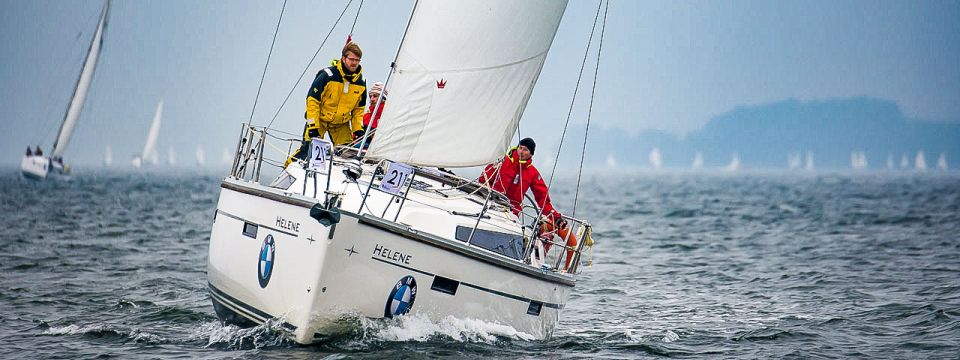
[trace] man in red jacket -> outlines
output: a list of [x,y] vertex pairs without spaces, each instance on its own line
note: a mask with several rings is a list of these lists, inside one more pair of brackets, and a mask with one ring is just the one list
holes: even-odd
[[523,196],[528,190],[532,190],[537,205],[542,209],[543,217],[558,223],[565,224],[560,213],[554,209],[550,200],[548,189],[539,172],[532,164],[532,159],[536,145],[533,139],[525,138],[520,141],[519,145],[508,152],[499,166],[495,164],[490,164],[485,168],[478,181],[486,184],[495,190],[504,194],[509,199],[514,213],[519,214],[522,209]]
[[[566,241],[568,247],[575,248],[577,243],[576,237],[569,233],[566,221],[559,212],[554,209],[550,200],[548,189],[539,172],[532,164],[532,158],[536,145],[533,139],[525,138],[520,141],[518,146],[510,150],[499,165],[490,164],[485,169],[477,181],[489,185],[493,190],[503,193],[509,199],[513,213],[518,214],[522,211],[522,203],[524,194],[529,190],[533,191],[534,197],[543,214],[543,221],[541,227],[541,234],[555,234]],[[568,250],[565,269],[569,267],[573,253],[572,249]],[[544,247],[548,252],[551,243],[547,242]]]

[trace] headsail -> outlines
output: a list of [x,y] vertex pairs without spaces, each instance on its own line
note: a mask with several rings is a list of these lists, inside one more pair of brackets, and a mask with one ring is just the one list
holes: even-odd
[[416,5],[395,62],[395,69],[389,84],[390,102],[385,107],[376,135],[367,156],[394,160],[417,165],[452,167],[477,166],[493,162],[502,157],[514,134],[553,40],[566,6],[566,1],[540,0],[515,1],[511,0],[481,0],[455,1],[421,0]]
[[109,12],[110,6],[109,0],[102,11],[97,29],[92,39],[85,62],[78,78],[74,92],[55,141],[53,151],[51,157],[62,157],[73,133],[91,83],[99,56],[102,45],[102,38]]

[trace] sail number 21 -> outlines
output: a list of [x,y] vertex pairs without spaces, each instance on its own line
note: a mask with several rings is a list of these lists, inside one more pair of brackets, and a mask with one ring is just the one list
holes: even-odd
[[406,181],[410,178],[413,173],[413,169],[408,165],[401,163],[391,162],[387,168],[387,170],[380,184],[380,189],[385,192],[397,195],[399,194],[400,190]]

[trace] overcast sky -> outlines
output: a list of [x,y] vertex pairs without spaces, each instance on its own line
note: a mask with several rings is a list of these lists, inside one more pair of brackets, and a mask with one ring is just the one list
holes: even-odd
[[[960,1],[613,1],[610,6],[592,126],[615,127],[631,132],[655,128],[680,135],[703,126],[711,117],[738,107],[795,98],[805,100],[868,96],[896,101],[908,117],[931,121],[960,122]],[[233,148],[241,124],[249,117],[283,1],[114,1],[100,62],[81,119],[65,158],[74,164],[101,164],[106,146],[112,146],[115,165],[128,166],[130,157],[141,150],[156,104],[163,98],[165,105],[158,147],[162,159],[172,146],[181,164],[192,164],[197,146],[204,147],[208,161],[218,162],[223,149]],[[103,2],[97,1],[0,0],[0,136],[0,164],[17,164],[27,144],[49,148],[64,113]],[[253,122],[261,126],[269,122],[291,88],[295,91],[273,126],[297,133],[301,128],[305,92],[316,71],[337,57],[357,10],[354,2],[303,80],[295,82],[348,1],[288,1]],[[569,6],[521,124],[521,133],[541,139],[556,138],[566,115],[597,2],[573,0]],[[365,0],[354,36],[364,50],[362,65],[368,81],[384,80],[414,2]],[[574,120],[582,126],[582,110]]]

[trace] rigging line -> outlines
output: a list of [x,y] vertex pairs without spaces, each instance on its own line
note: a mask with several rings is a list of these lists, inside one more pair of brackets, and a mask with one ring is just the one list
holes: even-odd
[[597,58],[590,100],[590,104],[588,110],[586,127],[584,136],[583,147],[580,164],[578,172],[577,183],[572,214],[571,216],[575,217],[579,194],[583,166],[588,136],[593,104],[595,96],[596,86],[602,50],[602,44],[605,31],[605,27],[609,5],[609,0],[607,0],[604,11],[604,16],[603,21],[601,24],[601,31],[598,45]]
[[270,122],[265,128],[269,128],[275,121],[292,94],[296,89],[303,77],[314,61],[336,27],[342,19],[343,16],[354,0],[350,0],[346,5],[337,19],[326,35],[321,44],[298,78],[277,110],[277,111]]
[[273,38],[271,45],[261,78],[260,82],[251,113],[247,124],[250,125],[252,121],[261,91],[265,76],[272,54],[277,36],[284,12],[287,1],[288,0],[284,0],[278,20]]
[[361,0],[358,7],[356,15],[352,24],[351,27],[348,37],[352,38],[353,33],[363,5],[363,0]]
[[602,4],[602,0],[599,0],[597,11],[585,51],[573,96],[571,100],[570,105],[561,136],[560,141],[548,183],[548,188],[551,186],[559,160],[566,131],[567,131],[578,92],[585,66],[586,61],[589,55],[589,52],[599,16]]

